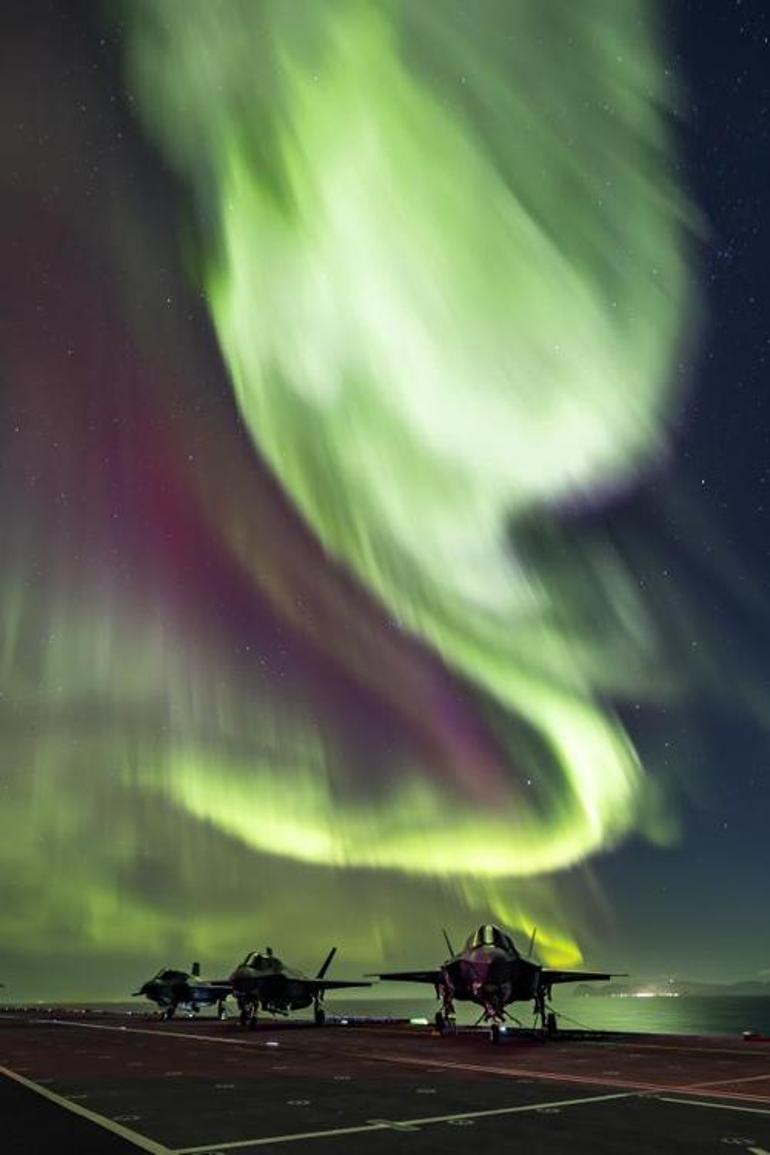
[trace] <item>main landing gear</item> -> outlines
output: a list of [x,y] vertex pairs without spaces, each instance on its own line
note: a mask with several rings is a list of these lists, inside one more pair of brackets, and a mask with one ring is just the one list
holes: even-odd
[[540,988],[537,993],[534,1000],[535,1014],[536,1022],[539,1018],[543,1032],[550,1038],[554,1038],[558,1033],[558,1027],[557,1016],[548,1003],[551,993],[550,988]]
[[456,1029],[456,1014],[451,989],[444,985],[437,985],[436,992],[441,1001],[441,1007],[434,1016],[434,1022],[436,1029],[440,1035],[454,1033]]
[[456,1030],[456,1021],[454,1013],[449,1014],[442,1010],[438,1010],[434,1017],[434,1022],[437,1032],[442,1035],[453,1034]]
[[228,1016],[226,1006],[224,1000],[220,1000],[217,1004],[217,1018],[222,1021],[226,1020]]
[[314,1019],[315,1025],[320,1027],[324,1025],[326,1021],[325,1011],[319,998],[314,1001]]

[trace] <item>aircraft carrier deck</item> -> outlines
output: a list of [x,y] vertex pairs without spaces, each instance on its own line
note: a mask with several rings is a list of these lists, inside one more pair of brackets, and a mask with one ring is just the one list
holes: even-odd
[[82,1155],[127,1155],[138,1150],[163,1155],[282,1153],[399,1155],[476,1150],[538,1152],[721,1152],[727,1146],[741,1147],[752,1155],[770,1155],[770,1040],[568,1032],[552,1041],[513,1031],[496,1047],[485,1032],[464,1029],[441,1038],[429,1027],[353,1021],[320,1029],[305,1023],[262,1020],[253,1033],[234,1021],[178,1018],[166,1024],[146,1016],[34,1010],[0,1015],[0,1132],[3,1155],[72,1152]]

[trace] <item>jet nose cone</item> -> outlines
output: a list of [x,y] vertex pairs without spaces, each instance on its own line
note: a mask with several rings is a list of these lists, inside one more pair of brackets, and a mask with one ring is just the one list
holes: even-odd
[[510,970],[507,960],[493,955],[488,955],[462,961],[461,965],[462,983],[475,994],[497,990],[510,980]]
[[508,960],[501,958],[496,958],[491,961],[488,968],[487,979],[488,982],[495,985],[501,985],[510,979],[510,973],[511,969]]
[[484,960],[464,960],[460,966],[460,971],[463,983],[467,986],[475,989],[484,984],[486,980],[488,967]]

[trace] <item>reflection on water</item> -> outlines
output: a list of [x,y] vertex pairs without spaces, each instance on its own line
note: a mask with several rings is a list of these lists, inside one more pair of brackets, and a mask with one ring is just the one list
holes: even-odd
[[770,998],[726,996],[714,997],[683,996],[678,998],[662,997],[645,998],[577,997],[562,994],[560,998],[554,1000],[554,1005],[564,1016],[563,1025],[567,1026],[566,1015],[594,1029],[625,1030],[666,1033],[735,1035],[748,1030],[770,1034]]

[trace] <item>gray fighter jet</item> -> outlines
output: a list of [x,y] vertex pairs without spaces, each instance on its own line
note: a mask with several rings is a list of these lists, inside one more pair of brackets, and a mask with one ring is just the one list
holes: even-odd
[[231,986],[239,1007],[241,1024],[253,1029],[256,1025],[259,1007],[269,1013],[286,1015],[291,1011],[313,1006],[315,1023],[320,1026],[325,1022],[324,997],[327,990],[372,986],[369,982],[329,980],[324,977],[336,953],[337,947],[332,948],[315,977],[311,978],[289,968],[267,947],[264,953],[251,951],[230,977]]
[[[608,980],[614,976],[609,973],[578,971],[547,968],[521,956],[510,935],[494,925],[485,924],[470,935],[461,951],[455,952],[445,930],[444,936],[450,956],[438,969],[382,973],[376,976],[383,980],[426,983],[433,986],[442,1005],[435,1015],[436,1026],[442,1032],[455,1026],[455,1001],[472,1001],[483,1009],[478,1021],[491,1024],[493,1040],[498,1040],[501,1023],[512,1017],[505,1008],[515,1001],[532,1001],[536,1019],[549,1034],[556,1034],[556,1017],[549,1004],[553,986],[561,983]],[[528,952],[531,956],[535,938],[534,931]]]
[[161,968],[154,977],[144,983],[138,991],[133,992],[132,997],[144,996],[157,1004],[163,1019],[171,1019],[179,1007],[188,1009],[197,1014],[201,1007],[217,1004],[218,1018],[226,1018],[225,1001],[232,989],[229,980],[204,980],[200,978],[200,964],[193,961],[191,973],[169,968]]

